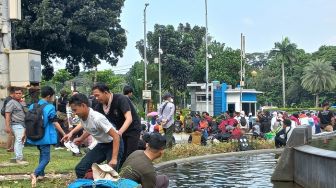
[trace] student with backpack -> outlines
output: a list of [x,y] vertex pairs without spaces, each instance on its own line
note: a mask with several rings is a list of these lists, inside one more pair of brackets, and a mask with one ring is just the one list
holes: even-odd
[[14,88],[13,91],[14,91],[12,99],[8,101],[5,107],[5,130],[8,135],[14,135],[14,145],[15,159],[17,163],[22,164],[26,164],[27,162],[23,160],[23,152],[25,136],[25,121],[24,123],[25,117],[25,113],[23,107],[20,102],[21,99],[23,95],[22,90],[21,88]]
[[51,145],[57,144],[57,130],[63,135],[65,134],[59,123],[57,121],[57,117],[55,108],[53,104],[55,91],[49,86],[44,86],[46,87],[41,88],[41,99],[36,103],[30,105],[29,110],[26,114],[25,122],[26,126],[27,143],[32,145],[36,145],[40,153],[39,163],[35,171],[31,175],[31,183],[32,187],[36,187],[37,177],[44,177],[45,173],[44,171],[46,167],[50,160],[50,153]]

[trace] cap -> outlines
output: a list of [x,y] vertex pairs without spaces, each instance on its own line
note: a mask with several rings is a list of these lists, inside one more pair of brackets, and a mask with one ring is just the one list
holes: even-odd
[[149,147],[155,149],[160,150],[165,148],[166,144],[166,138],[160,134],[158,133],[151,133],[148,142]]
[[168,92],[163,95],[163,99],[165,100],[169,98],[174,97]]

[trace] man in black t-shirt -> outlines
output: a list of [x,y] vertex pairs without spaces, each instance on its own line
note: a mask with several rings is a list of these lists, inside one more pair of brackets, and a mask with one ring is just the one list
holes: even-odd
[[323,110],[318,112],[318,117],[320,121],[320,125],[321,129],[323,129],[327,126],[329,125],[333,126],[333,127],[335,131],[335,121],[333,112],[329,110],[330,105],[329,104],[328,102],[324,102],[322,105]]
[[137,149],[140,136],[141,126],[141,122],[139,116],[138,116],[134,107],[128,97],[124,95],[120,94],[114,94],[110,92],[108,87],[105,84],[99,83],[93,87],[92,91],[94,96],[95,96],[99,103],[95,108],[95,110],[101,113],[106,116],[109,121],[113,124],[118,131],[118,134],[121,136],[124,143],[124,152],[121,161],[121,166],[125,160],[126,160],[127,156]]

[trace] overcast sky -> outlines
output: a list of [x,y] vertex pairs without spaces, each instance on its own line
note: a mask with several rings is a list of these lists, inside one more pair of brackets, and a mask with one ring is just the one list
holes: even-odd
[[[240,48],[240,32],[246,36],[246,53],[268,51],[274,47],[274,43],[282,40],[283,37],[289,37],[289,39],[307,52],[314,52],[322,45],[336,45],[336,0],[283,0],[279,1],[265,0],[208,0],[208,25],[209,35],[218,41],[224,43],[228,46],[234,48]],[[155,23],[166,25],[169,24],[176,26],[180,23],[190,23],[192,27],[193,25],[205,26],[205,0],[126,0],[122,10],[121,23],[127,32],[127,46],[124,52],[124,57],[121,58],[117,66],[111,68],[117,73],[126,73],[135,61],[142,60],[135,46],[136,41],[142,39],[144,35],[143,30],[143,12],[146,1],[148,2],[147,13],[147,31],[152,31]],[[98,68],[100,70],[109,69],[112,67],[103,62]]]

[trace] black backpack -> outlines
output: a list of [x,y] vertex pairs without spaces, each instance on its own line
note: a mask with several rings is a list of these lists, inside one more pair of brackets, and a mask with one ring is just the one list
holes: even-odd
[[12,97],[8,96],[10,97],[5,98],[2,109],[1,110],[1,114],[4,118],[5,116],[6,106],[9,101],[12,100]]
[[240,122],[241,126],[246,126],[247,124],[246,118],[245,117],[241,117]]
[[43,115],[43,111],[44,107],[48,104],[39,105],[38,103],[34,103],[33,106],[33,108],[28,111],[25,116],[26,135],[29,140],[36,141],[42,139],[44,135],[44,126]]

